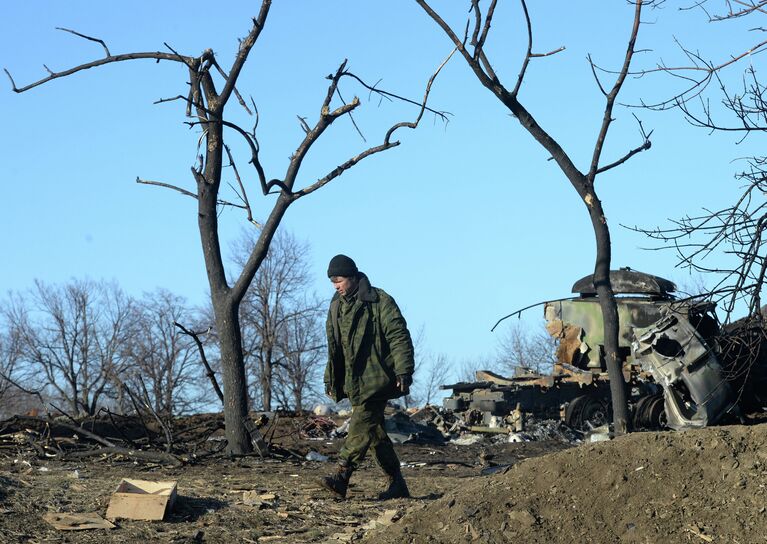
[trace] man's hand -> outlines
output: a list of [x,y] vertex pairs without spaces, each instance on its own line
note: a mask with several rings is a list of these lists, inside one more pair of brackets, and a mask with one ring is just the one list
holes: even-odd
[[325,392],[327,396],[334,400],[333,398],[332,391],[330,384],[326,383],[325,386]]
[[412,383],[412,375],[408,374],[404,374],[402,375],[398,375],[396,379],[396,386],[403,395],[409,394],[410,386]]

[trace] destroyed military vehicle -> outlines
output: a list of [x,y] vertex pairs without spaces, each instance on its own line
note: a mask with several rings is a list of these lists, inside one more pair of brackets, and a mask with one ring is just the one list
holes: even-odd
[[[619,355],[622,359],[632,424],[635,429],[655,429],[668,427],[678,430],[702,427],[713,424],[726,416],[737,416],[742,402],[762,403],[759,394],[767,383],[767,365],[725,353],[722,348],[740,344],[722,330],[714,312],[714,304],[698,299],[677,299],[675,284],[665,279],[626,268],[611,272],[610,277],[619,313]],[[575,282],[572,289],[576,297],[543,303],[547,331],[559,341],[552,374],[521,371],[509,378],[486,371],[476,372],[477,382],[444,385],[441,389],[452,389],[452,395],[444,399],[442,406],[459,414],[476,431],[523,431],[525,417],[559,418],[575,429],[586,431],[611,422],[611,407],[609,381],[604,359],[602,315],[591,275]]]

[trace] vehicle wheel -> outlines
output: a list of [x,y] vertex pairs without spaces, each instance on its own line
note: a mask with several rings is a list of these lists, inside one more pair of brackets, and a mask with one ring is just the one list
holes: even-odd
[[647,426],[652,429],[661,429],[667,427],[667,421],[665,409],[665,403],[663,395],[655,395],[646,410],[646,418]]
[[650,395],[645,395],[638,400],[634,406],[633,418],[632,423],[634,429],[643,429],[647,427],[647,411],[648,405],[652,403],[654,396]]
[[593,429],[609,423],[610,419],[610,412],[609,405],[606,400],[594,395],[585,395],[574,398],[568,405],[565,412],[565,423],[577,430],[584,431],[589,431]]
[[636,403],[633,422],[636,429],[660,429],[666,427],[666,419],[664,399],[662,394],[644,396]]

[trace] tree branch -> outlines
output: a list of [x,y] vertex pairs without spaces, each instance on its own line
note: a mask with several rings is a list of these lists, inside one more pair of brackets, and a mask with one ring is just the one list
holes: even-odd
[[192,338],[196,344],[203,364],[206,370],[206,375],[209,379],[213,387],[214,391],[222,403],[224,403],[223,393],[217,381],[215,374],[210,365],[205,354],[203,344],[199,338],[199,334],[186,328],[178,322],[174,322],[174,325],[184,333]]
[[596,174],[600,174],[624,163],[637,153],[650,149],[652,144],[649,137],[652,135],[652,131],[645,133],[642,123],[636,116],[634,116],[638,123],[643,140],[643,144],[636,148],[631,150],[621,158],[610,164],[599,168],[596,172]]
[[244,203],[244,207],[247,213],[247,218],[250,223],[254,224],[257,228],[261,228],[261,225],[253,219],[252,211],[245,188],[243,184],[229,147],[228,145],[224,145],[225,150],[229,159],[232,168],[241,191],[241,197]]
[[264,26],[271,4],[271,0],[263,0],[261,6],[259,13],[253,20],[253,26],[247,37],[241,42],[239,50],[228,76],[224,87],[216,100],[216,105],[215,110],[220,113],[234,90],[237,80],[250,51],[256,42]]
[[12,84],[12,90],[17,93],[24,92],[58,78],[65,77],[84,70],[112,63],[141,59],[165,60],[177,62],[181,62],[177,56],[172,54],[157,52],[142,52],[107,56],[102,59],[82,64],[60,72],[52,72],[46,77],[22,87],[17,87],[11,75],[6,68],[4,70]]
[[391,138],[394,132],[400,128],[407,128],[416,129],[423,115],[428,110],[427,105],[432,85],[436,78],[455,52],[454,48],[445,59],[438,67],[427,82],[424,96],[420,106],[419,112],[415,120],[411,122],[401,122],[394,125],[389,129],[385,135],[383,144],[371,147],[346,161],[337,167],[327,175],[311,185],[293,194],[293,199],[295,200],[313,192],[322,187],[365,158],[372,155],[399,145],[399,142],[391,142]]
[[[174,190],[184,195],[198,200],[198,195],[182,188],[162,182],[149,180],[144,180],[137,177],[135,181],[139,184],[143,184],[162,187]],[[218,198],[217,202],[219,205],[232,207],[242,209],[247,209],[247,205],[238,204],[224,200]]]
[[627,76],[633,55],[641,19],[642,0],[636,0],[634,20],[628,43],[623,65],[613,87],[607,96],[603,119],[594,149],[590,169],[586,177],[592,184],[599,167],[599,163],[605,140],[609,127],[613,120],[612,116],[612,112],[615,100]]

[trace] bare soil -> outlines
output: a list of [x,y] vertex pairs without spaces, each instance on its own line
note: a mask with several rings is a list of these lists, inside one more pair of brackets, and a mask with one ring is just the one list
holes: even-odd
[[[317,488],[315,481],[333,469],[332,462],[248,458],[207,460],[178,467],[137,464],[117,455],[74,462],[41,459],[24,451],[0,456],[0,542],[212,542],[274,542],[279,543],[357,541],[389,543],[466,542],[572,543],[726,542],[741,543],[767,542],[765,487],[767,483],[767,425],[719,427],[683,433],[639,433],[609,441],[572,446],[560,441],[497,443],[491,437],[471,446],[396,445],[413,498],[382,502],[375,498],[385,485],[380,471],[370,461],[353,477],[348,500],[336,501]],[[109,498],[122,478],[178,481],[179,500],[166,521],[158,522],[118,520],[113,530],[61,531],[42,521],[46,512],[105,513]],[[311,450],[334,456],[342,441],[307,440],[292,433],[280,438],[282,445],[302,457]],[[244,492],[277,496],[261,505],[246,504]]]
[[681,433],[665,432],[632,434],[610,442],[599,442],[517,463],[507,472],[484,478],[475,478],[434,501],[414,507],[401,520],[382,531],[370,531],[364,541],[385,543],[472,542],[486,543],[507,542],[542,543],[645,543],[708,542],[755,543],[767,541],[767,522],[765,494],[767,483],[767,424],[754,426],[717,427]]
[[[21,450],[13,455],[0,455],[0,543],[69,542],[73,543],[128,542],[290,543],[347,541],[359,539],[372,528],[400,517],[413,507],[430,504],[447,493],[478,478],[487,481],[480,473],[492,465],[516,463],[523,459],[571,447],[560,441],[496,444],[489,438],[471,446],[411,444],[396,445],[414,499],[380,502],[375,497],[386,487],[383,475],[370,459],[353,477],[347,501],[337,501],[316,485],[317,480],[333,471],[335,456],[343,440],[310,440],[293,431],[304,426],[304,418],[284,421],[274,437],[274,443],[297,454],[288,460],[262,459],[256,456],[235,459],[217,458],[176,467],[131,462],[124,457],[113,455],[74,462],[40,458],[31,451]],[[163,522],[116,520],[117,528],[109,530],[60,531],[42,520],[46,513],[97,513],[104,516],[112,493],[123,478],[177,481],[179,497],[173,510]],[[245,492],[257,495],[276,495],[260,505],[247,504]],[[302,459],[311,450],[331,457],[329,462],[306,461]]]

